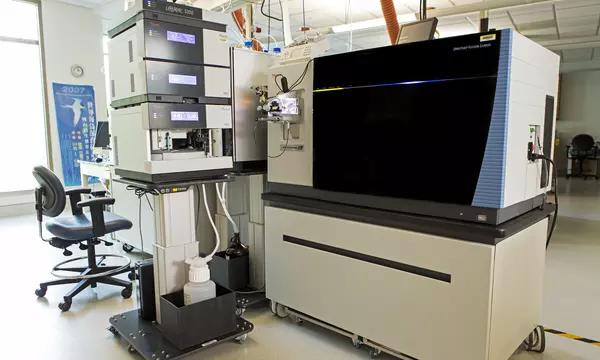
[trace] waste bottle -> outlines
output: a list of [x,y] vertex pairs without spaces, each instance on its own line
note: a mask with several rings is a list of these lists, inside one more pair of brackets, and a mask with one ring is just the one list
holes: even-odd
[[210,278],[210,270],[208,264],[209,259],[198,257],[185,261],[190,265],[189,276],[189,282],[184,285],[184,304],[189,305],[216,297],[216,285]]

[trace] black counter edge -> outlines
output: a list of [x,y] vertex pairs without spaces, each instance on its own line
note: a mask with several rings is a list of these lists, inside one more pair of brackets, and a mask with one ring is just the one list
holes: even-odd
[[541,208],[537,208],[499,225],[492,225],[454,220],[443,218],[403,213],[346,205],[324,201],[269,192],[264,192],[262,198],[268,206],[349,220],[417,232],[446,237],[472,242],[490,245],[496,245],[515,234],[548,217],[555,209],[554,204],[546,203]]

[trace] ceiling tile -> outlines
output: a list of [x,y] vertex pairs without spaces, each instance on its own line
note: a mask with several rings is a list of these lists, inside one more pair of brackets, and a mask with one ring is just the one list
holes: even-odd
[[563,56],[562,57],[563,62],[575,62],[588,61],[592,59],[592,53],[593,49],[587,48],[589,49],[571,49],[562,51]]

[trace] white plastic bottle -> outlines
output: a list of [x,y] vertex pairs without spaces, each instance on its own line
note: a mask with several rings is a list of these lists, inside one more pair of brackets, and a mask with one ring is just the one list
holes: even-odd
[[210,280],[210,270],[207,263],[210,259],[198,257],[185,261],[190,265],[189,276],[189,282],[184,285],[184,304],[187,305],[207,300],[216,297],[216,286],[214,282]]

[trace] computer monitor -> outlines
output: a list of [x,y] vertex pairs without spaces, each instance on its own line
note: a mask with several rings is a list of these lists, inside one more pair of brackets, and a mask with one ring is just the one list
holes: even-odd
[[438,18],[431,18],[424,20],[415,22],[402,25],[397,39],[396,44],[402,44],[420,41],[432,40],[434,37],[438,22]]
[[97,124],[96,134],[94,146],[96,148],[110,148],[110,144],[109,123],[106,121],[98,121]]

